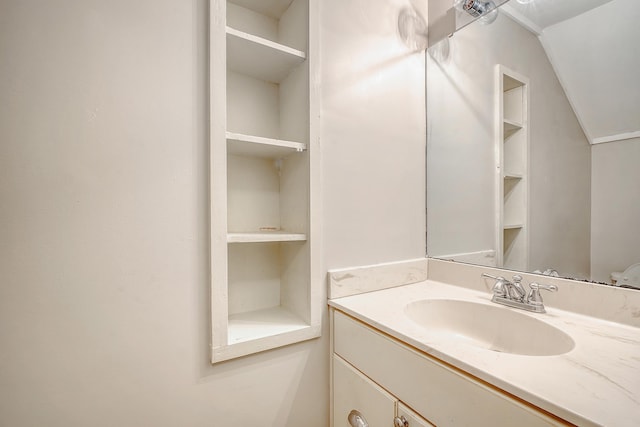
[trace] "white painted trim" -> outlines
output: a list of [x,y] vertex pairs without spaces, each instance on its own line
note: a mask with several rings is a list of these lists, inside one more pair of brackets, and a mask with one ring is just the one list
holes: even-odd
[[310,322],[315,331],[315,337],[320,337],[322,326],[322,317],[326,310],[325,306],[326,298],[324,290],[324,266],[322,236],[322,193],[321,189],[322,181],[321,171],[322,167],[320,132],[320,112],[321,108],[320,85],[320,0],[308,0],[308,47],[307,56],[309,79],[309,140],[307,146],[309,157],[309,192],[308,209],[309,215],[308,242],[310,246],[309,253],[309,302],[310,306],[309,310]]
[[492,249],[487,250],[465,253],[452,254],[442,255],[436,256],[437,259],[452,260],[459,262],[476,264],[488,266],[496,266],[496,251]]
[[501,6],[501,12],[524,27],[525,28],[535,34],[535,35],[540,36],[543,34],[543,28],[540,27],[532,21],[509,5],[510,4],[506,4]]
[[[329,427],[335,427],[334,418],[334,358],[332,357],[330,358],[329,373]],[[331,337],[329,340],[329,354],[332,355],[334,354],[334,342],[333,338],[335,335],[335,328],[334,324],[335,308],[329,306],[329,336]]]
[[590,141],[592,145],[606,143],[619,141],[637,138],[640,138],[640,131],[634,131],[636,132],[621,133],[621,134],[605,136],[603,137],[594,138]]
[[210,225],[211,311],[212,334],[210,343],[212,350],[212,363],[216,361],[213,356],[216,348],[227,346],[228,336],[227,332],[228,320],[227,287],[228,277],[227,265],[228,261],[227,230],[227,177],[226,124],[227,120],[226,101],[227,97],[226,42],[226,0],[213,0],[210,4],[210,34],[209,45],[210,52],[217,52],[209,55],[210,89],[209,93],[210,111],[210,157],[209,161],[210,197]]
[[503,220],[503,189],[504,183],[503,176],[504,126],[503,119],[504,115],[503,100],[502,100],[504,85],[501,66],[498,64],[495,69],[494,77],[495,81],[494,98],[494,109],[495,113],[494,130],[494,203],[495,215],[494,225],[496,254],[495,255],[495,266],[503,266],[503,232],[502,228]]
[[417,259],[342,269],[329,270],[329,286],[328,293],[329,299],[337,298],[390,288],[423,281],[427,278],[427,258],[421,258]]
[[321,325],[312,325],[300,329],[276,335],[263,337],[257,339],[240,342],[232,345],[226,345],[212,348],[212,363],[220,362],[264,351],[269,350],[319,337],[321,333]]

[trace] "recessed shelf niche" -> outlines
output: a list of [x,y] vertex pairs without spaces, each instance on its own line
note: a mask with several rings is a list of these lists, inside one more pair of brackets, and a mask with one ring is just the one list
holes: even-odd
[[529,127],[528,106],[529,86],[528,79],[502,65],[496,65],[496,139],[497,167],[496,226],[497,266],[501,267],[526,270],[528,266],[528,181]]
[[316,30],[310,27],[310,14],[317,14],[317,0],[213,0],[211,11],[211,132],[212,316],[212,363],[218,362],[317,337],[320,333],[320,303],[313,304],[313,297],[319,294],[320,278],[317,261],[313,257],[318,246],[317,220],[312,211],[317,195],[318,158],[311,143],[316,140],[313,110],[317,111],[317,97],[311,80],[317,41]]
[[273,336],[304,330],[309,328],[308,286],[303,286],[298,275],[285,273],[289,270],[306,270],[306,265],[296,265],[304,261],[304,242],[267,242],[253,243],[243,242],[229,244],[229,262],[228,279],[229,283],[228,314],[228,344],[232,345],[244,342],[268,339]]

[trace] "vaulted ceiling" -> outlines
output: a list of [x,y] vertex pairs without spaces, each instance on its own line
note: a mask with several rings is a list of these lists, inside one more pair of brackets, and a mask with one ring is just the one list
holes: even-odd
[[640,82],[638,77],[640,72],[640,10],[637,0],[534,0],[524,4],[517,0],[512,0],[502,7],[502,11],[538,35],[587,137],[592,144],[640,137]]

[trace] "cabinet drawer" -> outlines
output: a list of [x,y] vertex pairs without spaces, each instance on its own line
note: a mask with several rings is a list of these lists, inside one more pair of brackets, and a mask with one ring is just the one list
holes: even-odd
[[338,357],[333,354],[333,427],[350,427],[348,420],[349,414],[354,410],[359,412],[370,427],[384,427],[391,426],[393,422],[396,401],[394,397]]
[[435,427],[425,420],[419,415],[413,411],[401,402],[398,402],[397,407],[397,417],[404,417],[408,424],[408,427]]
[[441,427],[446,426],[517,426],[521,427],[560,426],[570,425],[551,417],[469,377],[370,328],[338,311],[334,311],[334,351],[374,381],[436,425]]

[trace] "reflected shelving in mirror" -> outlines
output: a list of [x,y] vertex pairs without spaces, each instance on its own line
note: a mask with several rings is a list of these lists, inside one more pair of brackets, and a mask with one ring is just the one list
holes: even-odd
[[521,122],[515,122],[511,120],[505,118],[504,120],[503,118],[503,129],[505,137],[506,138],[507,138],[519,130],[522,129],[523,126]]
[[[640,36],[640,12],[623,0],[596,0],[588,2],[535,2],[527,5],[512,1],[506,4],[495,22],[487,27],[474,22],[447,39],[446,56],[439,45],[432,47],[427,58],[427,255],[449,259],[477,260],[488,265],[527,271],[557,270],[561,276],[612,284],[614,274],[640,262],[640,237],[628,231],[640,229],[640,196],[635,183],[640,181],[640,85],[633,71],[640,68],[640,55],[631,55]],[[498,258],[512,256],[522,248],[529,256],[512,265]],[[498,82],[493,73],[497,63],[509,70]],[[604,21],[611,24],[594,34]],[[503,112],[494,108],[500,98]],[[583,34],[590,34],[589,42],[585,44]],[[460,172],[454,176],[450,173],[454,166]],[[495,258],[480,255],[495,252]]]

